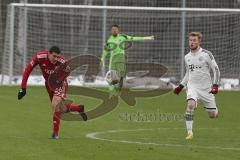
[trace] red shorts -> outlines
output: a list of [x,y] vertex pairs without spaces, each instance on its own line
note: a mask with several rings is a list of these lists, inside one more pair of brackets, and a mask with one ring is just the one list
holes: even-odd
[[49,87],[47,82],[45,82],[45,86],[49,95],[51,102],[53,98],[53,96],[57,96],[62,98],[64,100],[66,97],[67,90],[68,88],[68,84],[66,79],[65,81],[64,81],[62,86],[55,89],[54,91],[49,88],[51,87]]

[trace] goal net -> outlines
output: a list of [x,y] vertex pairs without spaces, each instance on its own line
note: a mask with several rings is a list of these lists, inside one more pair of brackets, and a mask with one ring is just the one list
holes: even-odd
[[[128,59],[128,63],[152,63],[160,64],[167,67],[167,72],[162,77],[176,81],[180,81],[184,73],[184,64],[183,60],[184,56],[188,51],[188,33],[192,31],[198,31],[203,34],[202,47],[212,52],[219,66],[222,78],[235,79],[239,79],[240,75],[240,26],[240,10],[236,9],[228,9],[174,8],[138,7],[102,6],[66,5],[35,4],[11,4],[8,9],[8,13],[5,40],[4,51],[2,61],[2,76],[1,81],[5,84],[17,84],[21,79],[21,75],[26,65],[35,53],[42,50],[47,50],[53,45],[59,46],[63,51],[64,56],[71,58],[79,55],[90,54],[100,57],[106,40],[110,34],[110,27],[114,24],[118,24],[122,33],[133,36],[146,36],[155,35],[155,41],[136,42],[126,51]],[[40,71],[37,67],[31,75],[40,75]]]

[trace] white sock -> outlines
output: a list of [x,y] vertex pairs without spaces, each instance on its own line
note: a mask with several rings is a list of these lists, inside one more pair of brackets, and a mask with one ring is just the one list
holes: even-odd
[[192,131],[193,121],[186,121],[186,126],[187,132],[188,134],[192,134],[193,132]]
[[185,116],[186,127],[188,134],[192,134],[193,132],[192,133],[193,123],[193,111],[186,111]]

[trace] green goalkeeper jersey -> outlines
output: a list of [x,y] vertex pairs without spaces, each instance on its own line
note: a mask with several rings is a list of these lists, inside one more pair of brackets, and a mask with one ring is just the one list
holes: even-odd
[[106,59],[107,53],[110,53],[110,60],[109,67],[111,67],[111,64],[115,62],[113,62],[114,57],[125,57],[125,43],[128,42],[144,41],[145,40],[144,37],[134,37],[122,34],[118,34],[117,36],[110,36],[107,41],[107,45],[106,43],[101,59],[103,63]]

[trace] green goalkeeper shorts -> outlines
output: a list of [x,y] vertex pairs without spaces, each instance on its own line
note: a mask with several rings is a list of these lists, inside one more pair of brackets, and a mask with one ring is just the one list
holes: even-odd
[[112,57],[111,58],[109,66],[109,70],[115,70],[119,73],[120,77],[125,77],[126,73],[126,56],[123,54],[117,54],[119,55],[115,55]]

